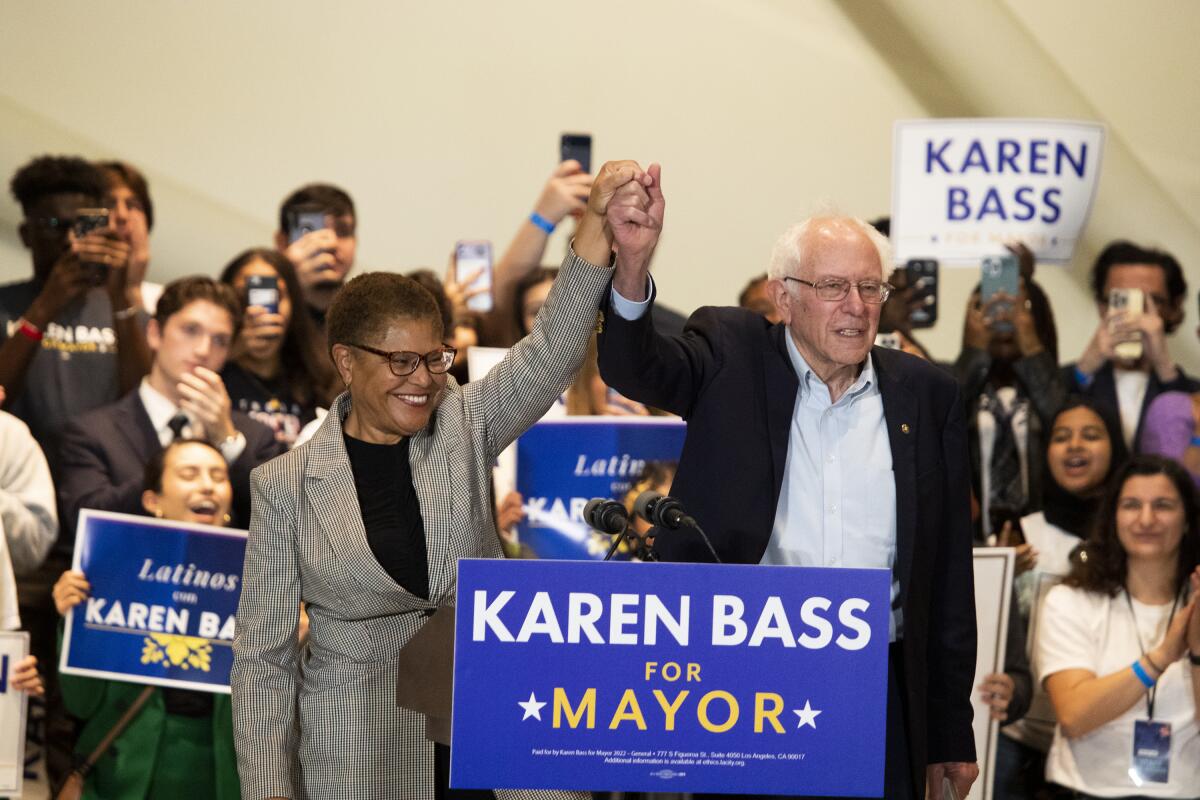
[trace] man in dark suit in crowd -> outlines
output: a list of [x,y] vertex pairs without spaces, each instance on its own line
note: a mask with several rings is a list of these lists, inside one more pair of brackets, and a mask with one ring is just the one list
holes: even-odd
[[[1148,408],[1156,397],[1166,392],[1200,392],[1200,382],[1189,376],[1173,361],[1165,341],[1183,322],[1187,286],[1181,264],[1168,252],[1142,247],[1127,241],[1114,241],[1102,251],[1092,269],[1090,282],[1101,321],[1079,361],[1064,367],[1063,374],[1069,392],[1092,397],[1107,405],[1119,415],[1127,447],[1133,452],[1140,451],[1142,425]],[[1110,297],[1114,290],[1140,290],[1144,299],[1144,313],[1116,313],[1120,310],[1110,308]],[[1122,359],[1116,350],[1118,342],[1129,338],[1140,345],[1141,356]]]
[[147,340],[155,355],[151,370],[139,387],[111,405],[92,411],[69,424],[63,433],[59,498],[66,542],[72,543],[79,509],[88,508],[140,514],[145,466],[154,453],[175,438],[202,438],[220,449],[229,465],[237,524],[246,525],[249,519],[249,473],[256,467],[284,450],[267,427],[234,410],[219,375],[233,341],[242,308],[232,288],[204,276],[179,279],[165,287],[147,331]]
[[[775,325],[745,309],[703,308],[693,314],[682,337],[657,334],[648,309],[655,296],[647,267],[661,228],[664,204],[655,166],[653,186],[628,185],[608,211],[617,249],[616,272],[598,346],[603,380],[628,397],[684,416],[689,429],[672,492],[709,533],[723,562],[892,569],[885,797],[921,798],[927,782],[940,797],[945,776],[964,798],[977,775],[970,698],[975,665],[975,631],[968,479],[970,474],[962,403],[954,379],[936,367],[903,352],[872,347],[887,286],[883,281],[890,254],[887,240],[860,220],[820,216],[793,227],[778,241],[770,263],[768,289],[783,321]],[[665,561],[712,561],[696,534],[679,531],[657,537],[656,548]]]

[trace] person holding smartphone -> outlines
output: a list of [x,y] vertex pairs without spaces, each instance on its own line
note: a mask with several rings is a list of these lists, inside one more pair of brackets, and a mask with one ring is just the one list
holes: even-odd
[[25,421],[55,467],[58,432],[70,418],[116,399],[148,373],[150,360],[139,315],[140,307],[126,278],[131,249],[107,224],[79,237],[74,226],[82,208],[99,208],[106,189],[102,174],[95,166],[80,158],[44,156],[27,163],[13,177],[10,190],[25,214],[19,229],[22,243],[30,250],[33,270],[32,279],[0,287],[0,384],[8,391],[4,408]]
[[244,318],[221,376],[233,407],[270,428],[278,441],[290,449],[296,442],[302,428],[314,419],[318,408],[328,408],[336,394],[333,370],[317,345],[310,315],[297,311],[294,299],[303,296],[294,268],[283,254],[263,247],[243,251],[223,269],[219,281],[232,287],[243,304]]
[[[1141,433],[1147,409],[1158,395],[1170,391],[1193,392],[1200,390],[1200,383],[1175,363],[1168,350],[1167,337],[1177,329],[1184,317],[1183,302],[1188,288],[1179,261],[1168,252],[1143,247],[1128,241],[1113,241],[1100,253],[1091,271],[1090,281],[1101,322],[1078,360],[1062,368],[1070,391],[1097,397],[1119,413],[1126,445],[1133,451],[1140,450]],[[1113,302],[1128,304],[1124,309],[1113,308]],[[1122,351],[1128,352],[1132,357],[1122,357]],[[1122,345],[1134,345],[1128,351]]]
[[323,338],[325,314],[336,292],[343,284],[354,265],[357,243],[357,224],[355,207],[351,196],[344,190],[332,184],[312,183],[295,190],[282,202],[279,213],[279,228],[275,235],[276,248],[293,262],[303,295],[303,302],[314,322],[317,335]]
[[[1016,245],[1009,256],[1013,283],[1019,287],[1015,297],[1001,290],[984,299],[982,286],[972,293],[966,310],[962,350],[952,369],[962,389],[966,406],[973,490],[980,507],[979,533],[985,538],[999,534],[1004,520],[1015,520],[1028,511],[1039,507],[1041,479],[1038,455],[1054,414],[1067,395],[1057,364],[1057,333],[1048,297],[1032,279],[1033,254],[1022,245]],[[1019,270],[1030,274],[1029,278],[1021,277]]]

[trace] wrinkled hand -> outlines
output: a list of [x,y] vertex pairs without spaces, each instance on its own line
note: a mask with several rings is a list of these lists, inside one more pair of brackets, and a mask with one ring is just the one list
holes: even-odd
[[325,281],[336,280],[337,276],[334,251],[337,245],[337,235],[332,228],[323,228],[306,233],[287,247],[286,254],[290,261],[295,265],[298,277],[303,287],[308,288]]
[[180,407],[184,411],[203,428],[206,440],[216,447],[237,433],[231,419],[231,401],[220,377],[217,373],[203,367],[197,367],[194,372],[183,375],[177,386],[180,398]]
[[619,265],[624,263],[642,270],[646,269],[661,232],[665,211],[665,201],[661,187],[661,167],[652,163],[644,176],[639,180],[630,181],[619,188],[608,205],[606,217],[615,239]]
[[961,799],[966,798],[972,785],[979,775],[979,768],[977,763],[969,762],[945,762],[928,765],[926,769],[927,796],[928,800],[942,800],[942,782],[943,776],[949,778],[955,790],[957,797]]
[[606,162],[597,174],[592,184],[585,211],[580,220],[573,244],[576,254],[593,264],[607,264],[611,258],[615,235],[606,217],[609,204],[622,186],[635,180],[644,184],[651,180],[634,160]]
[[988,705],[991,718],[1001,722],[1005,721],[1007,717],[1007,709],[1012,699],[1015,686],[1013,679],[1005,673],[993,673],[985,676],[982,683],[977,687],[984,702]]
[[56,609],[61,616],[65,616],[72,608],[85,600],[90,595],[90,585],[83,572],[76,570],[68,570],[63,573],[53,586],[52,595]]
[[10,677],[12,688],[25,692],[30,695],[39,697],[44,695],[44,685],[41,677],[37,669],[37,658],[30,654],[14,664]]
[[593,175],[583,172],[580,162],[573,160],[568,160],[559,164],[545,185],[539,198],[534,207],[536,213],[556,225],[569,215],[578,215],[583,213],[593,184]]

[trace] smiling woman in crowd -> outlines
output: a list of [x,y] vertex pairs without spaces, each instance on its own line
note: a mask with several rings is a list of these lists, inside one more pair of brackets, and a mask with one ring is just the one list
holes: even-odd
[[[1200,794],[1200,735],[1196,719],[1200,701],[1200,546],[1200,511],[1190,477],[1177,463],[1153,456],[1136,456],[1117,472],[1101,504],[1099,518],[1083,559],[1078,560],[1064,584],[1049,590],[1037,639],[1037,659],[1042,680],[1059,720],[1047,764],[1047,779],[1086,797],[1140,796],[1194,798]],[[1147,758],[1147,752],[1161,749],[1164,759]]]
[[[167,797],[224,800],[235,800],[239,795],[229,698],[225,695],[163,687],[154,689],[148,700],[87,776],[82,797],[135,799]],[[159,519],[219,526],[227,524],[233,495],[225,459],[215,447],[201,440],[180,440],[169,445],[148,462],[142,503],[145,510]],[[67,711],[85,722],[75,750],[79,757],[90,754],[145,688],[139,685],[63,674],[59,678]],[[90,585],[82,571],[65,571],[52,589],[57,612],[64,617],[90,594]]]

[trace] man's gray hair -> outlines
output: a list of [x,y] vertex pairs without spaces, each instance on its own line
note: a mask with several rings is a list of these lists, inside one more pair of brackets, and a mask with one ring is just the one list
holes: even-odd
[[805,242],[808,235],[812,230],[829,223],[855,228],[864,234],[875,247],[879,255],[884,281],[889,278],[893,269],[892,252],[889,240],[868,223],[858,218],[836,215],[821,215],[808,218],[788,228],[778,239],[773,248],[768,268],[768,278],[780,280],[787,276],[793,276],[806,257]]

